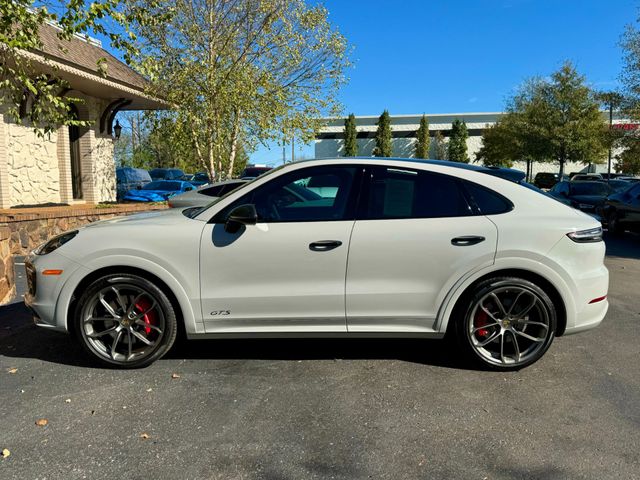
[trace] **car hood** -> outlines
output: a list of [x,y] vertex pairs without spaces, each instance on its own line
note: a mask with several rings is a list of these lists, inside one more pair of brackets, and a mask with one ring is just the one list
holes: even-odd
[[177,222],[184,221],[194,221],[183,214],[181,209],[167,209],[141,213],[127,216],[116,217],[91,223],[84,226],[83,229],[89,229],[114,226],[129,226],[162,225],[175,226]]

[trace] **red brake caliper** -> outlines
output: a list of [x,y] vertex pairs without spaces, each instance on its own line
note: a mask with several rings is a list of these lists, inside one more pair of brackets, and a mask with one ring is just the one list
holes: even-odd
[[[484,326],[488,324],[487,319],[487,314],[480,308],[476,313],[474,320],[474,327],[480,327]],[[489,333],[487,329],[480,329],[476,331],[477,335],[481,337],[486,337]]]
[[[135,305],[135,309],[139,312],[145,312],[151,307],[151,303],[147,299],[141,298]],[[156,325],[156,314],[154,310],[145,314],[142,318],[145,324],[150,325]],[[145,327],[145,332],[148,336],[151,332],[151,327]]]

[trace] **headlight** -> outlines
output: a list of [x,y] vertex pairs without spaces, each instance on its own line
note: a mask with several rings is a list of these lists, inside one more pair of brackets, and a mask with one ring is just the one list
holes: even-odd
[[74,238],[78,234],[78,230],[73,230],[54,237],[38,247],[33,251],[37,255],[45,255],[50,253]]
[[589,243],[600,242],[604,239],[602,238],[603,232],[602,227],[597,227],[595,228],[568,233],[567,236],[572,240],[577,243]]

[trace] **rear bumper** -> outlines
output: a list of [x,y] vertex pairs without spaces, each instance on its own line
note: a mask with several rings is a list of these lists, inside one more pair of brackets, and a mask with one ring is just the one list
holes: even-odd
[[569,335],[589,330],[598,327],[602,322],[609,308],[609,302],[606,300],[590,305],[586,308],[578,315],[579,317],[572,326],[567,326],[563,335]]

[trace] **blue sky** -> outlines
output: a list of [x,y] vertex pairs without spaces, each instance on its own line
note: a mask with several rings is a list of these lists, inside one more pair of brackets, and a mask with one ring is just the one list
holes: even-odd
[[[356,65],[349,73],[350,83],[341,90],[340,98],[346,113],[352,112],[358,115],[378,115],[385,107],[392,114],[406,114],[501,111],[506,99],[524,79],[533,76],[545,76],[560,67],[564,60],[571,60],[594,88],[610,89],[616,86],[622,63],[622,53],[618,43],[626,25],[634,22],[639,13],[640,1],[636,0],[360,0],[325,0],[324,4],[330,12],[330,20],[347,38],[354,47],[352,57]],[[251,155],[251,162],[277,165],[282,159],[282,147],[275,146],[271,149],[261,148]],[[313,156],[313,145],[296,148],[296,155]],[[287,147],[287,160],[291,156]]]

